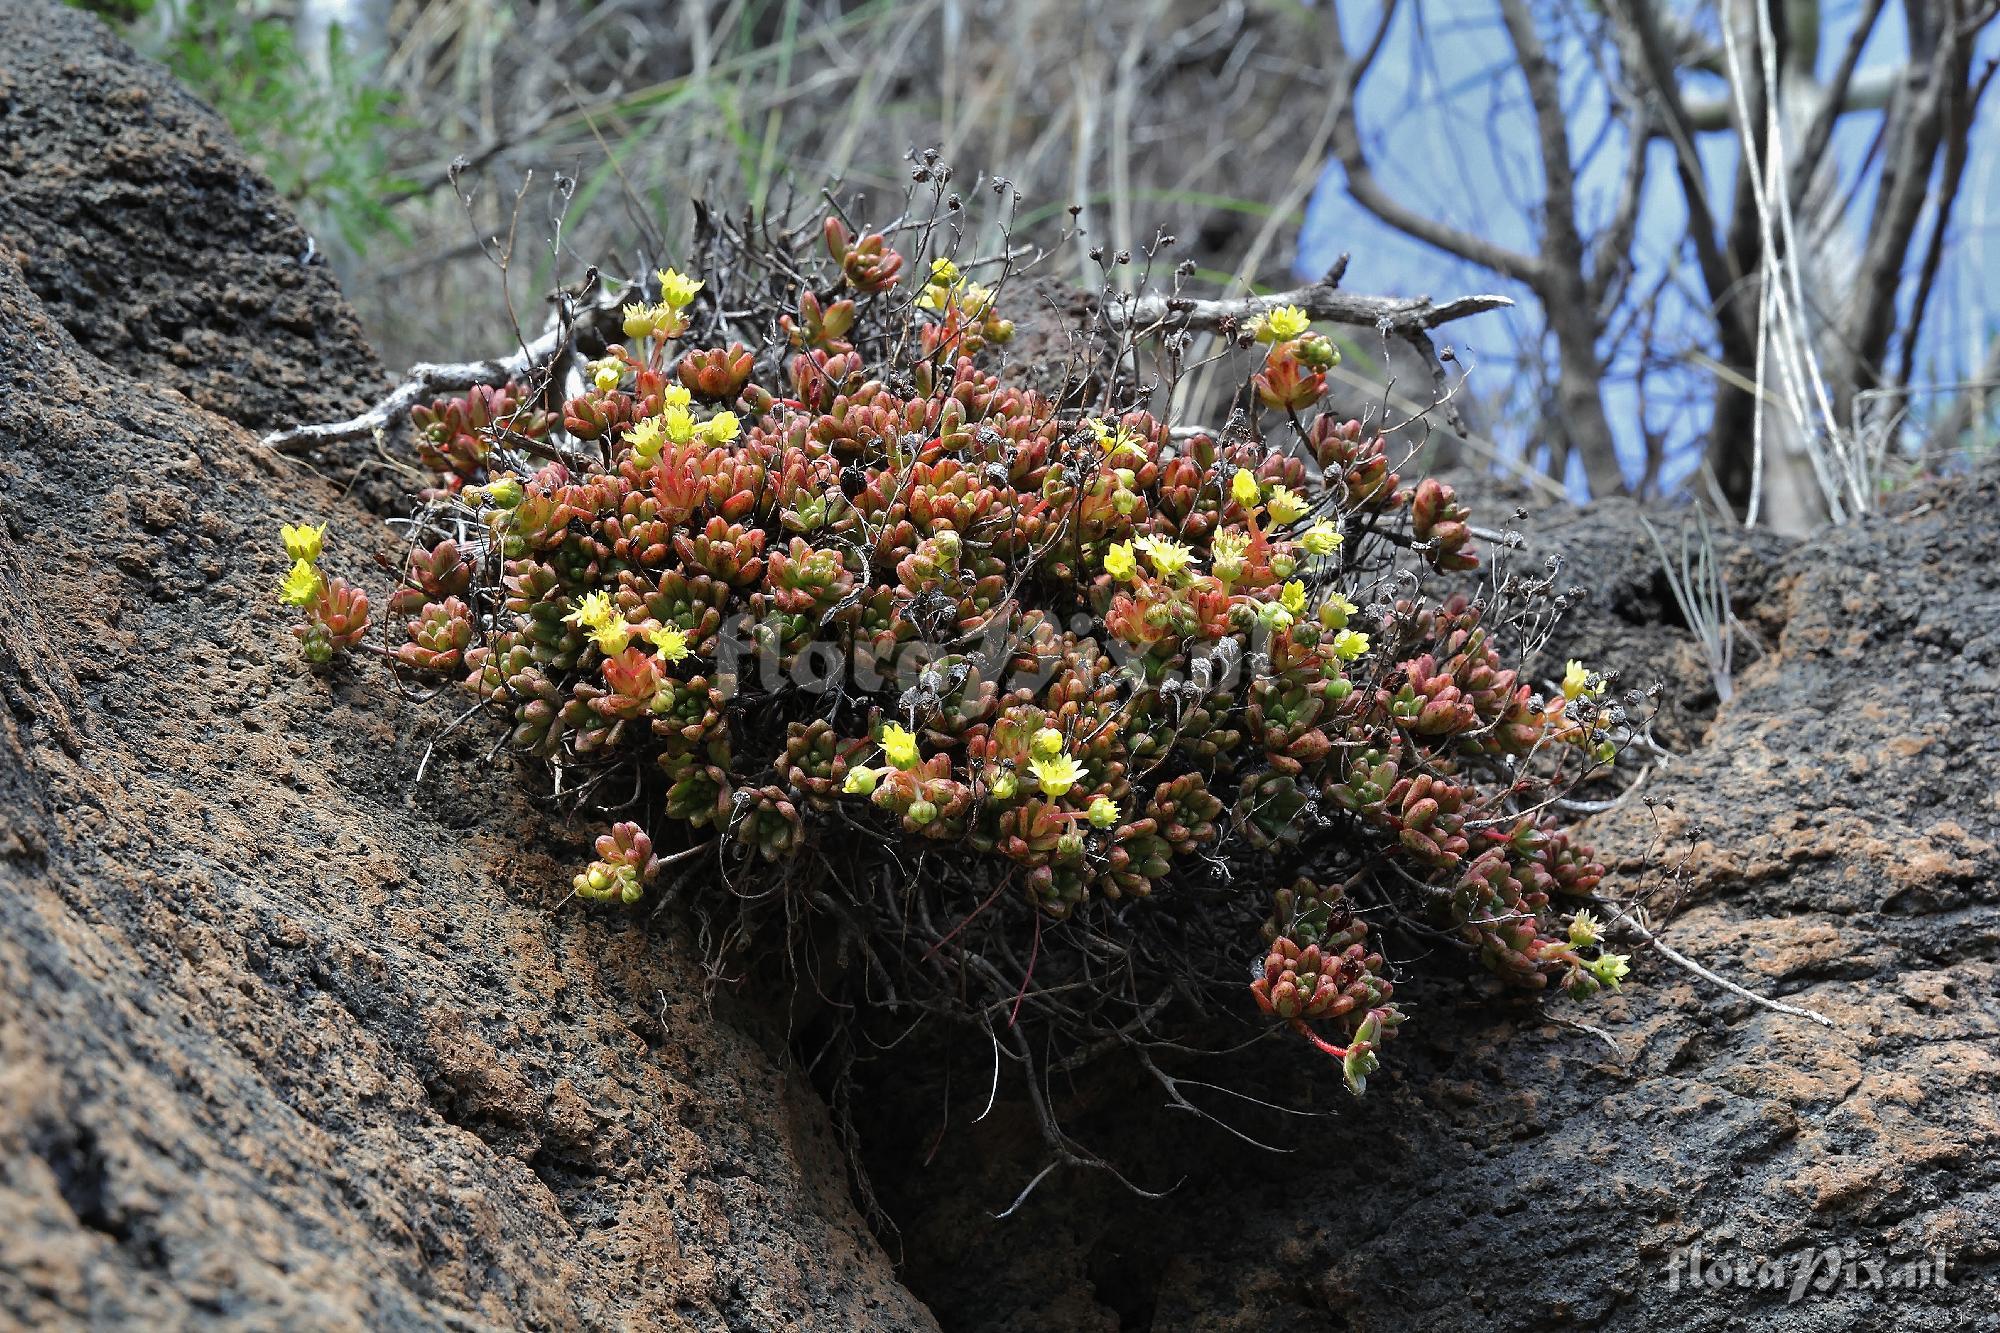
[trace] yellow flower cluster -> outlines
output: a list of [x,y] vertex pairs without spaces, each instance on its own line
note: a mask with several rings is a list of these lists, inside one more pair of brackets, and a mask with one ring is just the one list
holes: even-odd
[[662,298],[657,304],[629,303],[621,309],[623,332],[634,339],[652,336],[667,338],[677,337],[687,329],[686,309],[706,284],[673,268],[656,270]]
[[955,308],[966,319],[982,318],[994,302],[994,293],[990,288],[963,277],[954,262],[944,256],[933,260],[929,279],[917,302],[920,308],[943,314]]
[[626,652],[635,638],[640,638],[654,648],[661,659],[670,663],[679,663],[690,655],[689,640],[684,630],[650,621],[635,627],[626,620],[605,590],[593,590],[583,596],[562,620],[586,631],[600,651],[610,657]]
[[281,525],[280,536],[286,553],[293,563],[279,585],[278,596],[283,604],[301,608],[310,606],[318,599],[324,586],[324,581],[316,566],[322,551],[327,524]]
[[644,636],[662,659],[670,663],[679,663],[690,655],[688,636],[684,631],[672,626],[651,626],[644,631]]
[[692,410],[692,394],[681,384],[670,384],[663,391],[663,409],[660,415],[643,419],[627,431],[625,439],[640,467],[650,466],[657,459],[667,443],[686,445],[699,436],[713,445],[727,445],[740,435],[741,422],[736,414],[727,410],[716,411],[706,422],[698,422]]

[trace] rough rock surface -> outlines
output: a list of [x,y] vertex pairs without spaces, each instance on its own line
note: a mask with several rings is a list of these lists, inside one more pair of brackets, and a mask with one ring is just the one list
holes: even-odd
[[105,365],[180,391],[196,404],[255,429],[329,418],[382,385],[382,372],[309,237],[236,147],[223,120],[163,74],[137,70],[131,51],[88,17],[18,0],[0,6],[0,242],[49,316]]
[[[1679,758],[1650,781],[1642,800],[1596,818],[1590,832],[1628,892],[1647,889],[1671,917],[1665,941],[1737,983],[1833,1018],[1834,1032],[1745,1002],[1642,950],[1626,993],[1594,1008],[1494,998],[1480,979],[1425,978],[1366,1098],[1352,1102],[1302,1048],[1291,1084],[1271,1077],[1271,1050],[1237,1084],[1282,1101],[1326,1106],[1326,1119],[1302,1130],[1208,1098],[1245,1126],[1299,1147],[1281,1158],[1250,1150],[1187,1118],[1147,1114],[1159,1091],[1138,1085],[1089,1088],[1072,1101],[1073,1130],[1153,1187],[1185,1182],[1162,1202],[1138,1200],[1099,1176],[1059,1171],[1005,1223],[992,1218],[1046,1161],[1020,1108],[1006,1106],[938,1146],[938,1089],[904,1100],[907,1134],[875,1137],[872,1173],[910,1242],[903,1275],[952,1330],[1546,1329],[2000,1329],[2000,722],[2000,580],[1989,529],[2000,502],[2000,468],[1900,497],[1890,513],[1797,547],[1730,541],[1724,553],[1742,614],[1769,651],[1739,656],[1735,697],[1718,707],[1638,529],[1625,504],[1541,522],[1532,543],[1569,549],[1572,576],[1597,592],[1551,649],[1624,665],[1628,687],[1661,676],[1691,695]],[[1818,1267],[1797,1302],[1787,1301],[1801,1256],[1852,1245],[1860,1259],[1915,1260],[1942,1248],[1951,1285],[1910,1294],[1848,1288]],[[1674,1253],[1694,1244],[1732,1266],[1719,1290],[1671,1284]],[[1781,1258],[1786,1290],[1738,1289],[1734,1263]],[[984,1093],[983,1069],[972,1051],[956,1072]],[[1599,1025],[1611,1045],[1556,1018]]]
[[695,957],[658,925],[555,908],[574,848],[482,761],[490,737],[443,747],[421,786],[412,779],[439,706],[388,712],[349,676],[303,674],[272,602],[280,520],[330,517],[334,565],[362,575],[381,525],[306,468],[265,454],[246,425],[349,411],[380,372],[298,230],[209,115],[81,15],[56,4],[0,10],[0,813],[0,1327],[924,1329],[932,1318],[900,1285],[854,1210],[827,1113],[771,1035],[713,1011]]

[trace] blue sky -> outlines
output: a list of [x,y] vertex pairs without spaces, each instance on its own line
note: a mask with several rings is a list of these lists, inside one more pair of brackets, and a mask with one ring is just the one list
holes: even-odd
[[[1405,4],[1362,91],[1358,115],[1377,175],[1401,197],[1428,213],[1513,247],[1531,251],[1542,175],[1524,88],[1494,0],[1416,0]],[[1318,277],[1342,250],[1353,252],[1356,285],[1437,295],[1494,289],[1517,298],[1519,307],[1453,325],[1448,337],[1477,369],[1470,387],[1483,398],[1516,395],[1515,407],[1490,423],[1494,434],[1514,447],[1530,447],[1531,382],[1520,366],[1541,357],[1539,308],[1526,289],[1408,238],[1372,218],[1347,198],[1341,168],[1330,163],[1308,206],[1294,265],[1302,278]],[[1918,379],[1944,382],[1963,378],[1978,364],[2000,308],[2000,135],[1992,133],[1994,96],[1987,97],[1952,229],[1953,240],[1920,348]],[[1587,236],[1612,209],[1626,157],[1626,140],[1580,42],[1560,43],[1549,36],[1562,74],[1573,155],[1581,155],[1580,212]],[[1648,422],[1669,438],[1668,486],[1698,462],[1695,446],[1706,424],[1707,372],[1681,363],[1652,374]],[[1639,287],[1665,276],[1680,254],[1686,221],[1668,142],[1656,142],[1635,250]],[[1613,362],[1605,396],[1629,477],[1641,471],[1640,399],[1629,364]],[[1690,298],[1662,302],[1659,340],[1676,347],[1700,343],[1699,282],[1682,257]],[[1854,183],[1881,114],[1860,111],[1842,118],[1835,143],[1843,181]],[[1819,67],[1829,74],[1859,17],[1860,0],[1828,0]],[[1890,4],[1863,54],[1862,69],[1899,65],[1905,50],[1899,6]],[[1699,146],[1714,194],[1727,200],[1737,159],[1733,135],[1702,135]],[[1379,6],[1341,1],[1336,6],[1352,49],[1372,33]],[[1981,57],[2000,55],[2000,32],[1988,28]],[[1687,84],[1690,92],[1725,90],[1715,81]],[[1870,192],[1859,182],[1859,215],[1865,217]],[[1580,469],[1572,461],[1572,486],[1581,488]]]

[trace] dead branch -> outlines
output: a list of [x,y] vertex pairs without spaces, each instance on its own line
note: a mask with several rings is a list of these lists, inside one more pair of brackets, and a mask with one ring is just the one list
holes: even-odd
[[[1154,333],[1168,327],[1215,330],[1244,322],[1279,305],[1298,305],[1316,320],[1372,327],[1392,336],[1416,341],[1441,324],[1514,304],[1510,298],[1496,295],[1472,295],[1436,304],[1427,298],[1395,298],[1341,293],[1328,281],[1270,296],[1225,300],[1194,300],[1157,294],[1129,302],[1116,302],[1107,314],[1115,327]],[[412,408],[430,398],[480,385],[497,386],[546,369],[568,351],[580,333],[614,338],[624,292],[606,288],[569,321],[560,319],[522,351],[507,357],[459,363],[419,363],[411,367],[400,385],[366,412],[343,421],[293,427],[267,435],[261,443],[280,452],[294,452],[368,436],[397,424]]]
[[1710,970],[1669,946],[1638,920],[1636,912],[1616,906],[1612,912],[1612,919],[1669,961],[1698,977],[1719,986],[1742,999],[1772,1011],[1809,1020],[1831,1030],[1838,1025],[1830,1018],[1820,1013],[1763,996]]
[[509,357],[457,363],[419,363],[412,365],[401,383],[366,412],[344,421],[298,426],[271,433],[262,439],[262,445],[280,452],[296,453],[324,445],[369,437],[398,423],[416,405],[440,394],[459,392],[479,385],[498,386],[545,370],[568,353],[581,333],[610,339],[616,335],[624,290],[601,287],[591,301],[567,317],[559,315],[542,335]]
[[1495,294],[1471,295],[1436,304],[1426,297],[1401,298],[1361,295],[1340,291],[1330,282],[1323,282],[1267,296],[1209,300],[1153,294],[1131,301],[1114,301],[1106,313],[1114,327],[1150,332],[1168,328],[1213,331],[1240,325],[1281,306],[1296,305],[1314,320],[1374,328],[1392,336],[1407,338],[1472,315],[1513,306],[1513,299]]
[[1407,343],[1430,366],[1447,423],[1462,439],[1470,432],[1445,386],[1446,370],[1429,332],[1442,324],[1515,304],[1510,298],[1494,294],[1471,295],[1436,304],[1427,297],[1398,298],[1352,294],[1337,288],[1349,259],[1344,253],[1329,274],[1316,284],[1266,296],[1204,300],[1156,292],[1140,298],[1109,298],[1104,313],[1113,329],[1136,337],[1176,330],[1218,331],[1245,327],[1253,319],[1281,306],[1298,306],[1313,320],[1367,327]]

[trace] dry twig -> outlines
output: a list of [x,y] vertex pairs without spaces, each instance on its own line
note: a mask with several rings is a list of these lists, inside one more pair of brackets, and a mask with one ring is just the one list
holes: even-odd
[[264,447],[295,454],[319,446],[365,438],[396,425],[414,407],[437,395],[462,391],[480,385],[497,386],[542,371],[560,360],[574,345],[580,332],[608,338],[615,333],[624,292],[605,288],[570,318],[558,317],[542,335],[511,356],[460,363],[418,363],[410,367],[402,383],[363,414],[343,421],[299,426],[273,432],[262,439]]

